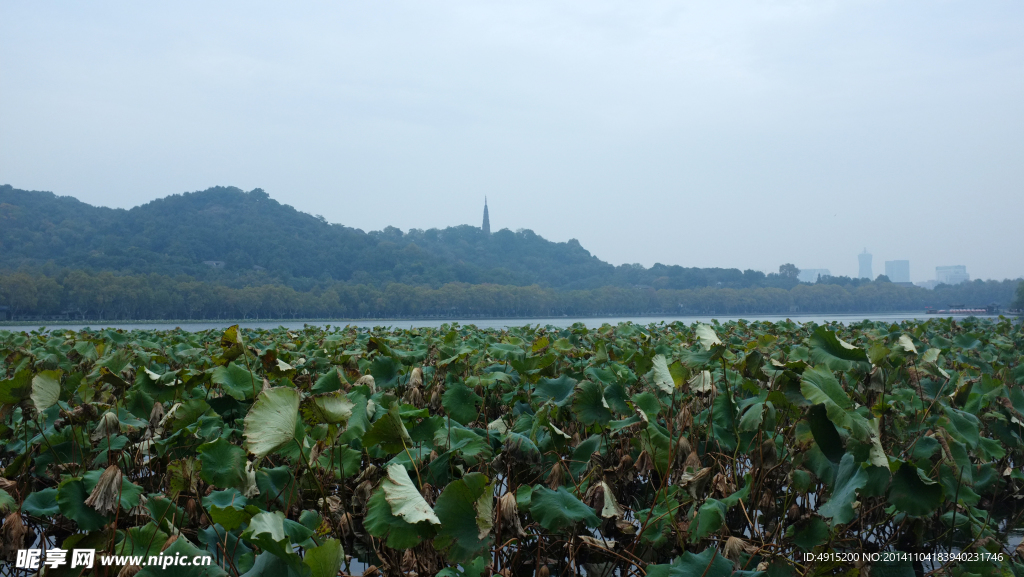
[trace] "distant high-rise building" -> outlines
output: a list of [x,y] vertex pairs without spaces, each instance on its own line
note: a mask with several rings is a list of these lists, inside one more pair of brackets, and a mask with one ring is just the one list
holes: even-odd
[[936,279],[937,283],[942,284],[954,285],[969,281],[970,277],[966,270],[966,266],[962,265],[955,265],[951,266],[936,266]]
[[488,208],[487,204],[486,195],[485,197],[485,205],[483,214],[483,218],[482,229],[485,235],[490,235],[490,228]]
[[908,260],[896,260],[894,261],[885,261],[885,274],[891,282],[895,282],[910,283],[910,269]]
[[859,278],[872,279],[872,255],[868,253],[865,247],[864,252],[858,255],[859,267]]
[[800,269],[798,276],[799,282],[816,283],[819,277],[824,277],[831,276],[830,269]]

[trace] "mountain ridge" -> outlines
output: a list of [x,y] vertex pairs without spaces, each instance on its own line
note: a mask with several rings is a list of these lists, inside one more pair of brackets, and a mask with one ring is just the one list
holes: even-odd
[[[658,264],[648,269],[634,265],[613,266],[590,253],[575,239],[560,243],[547,240],[530,230],[499,230],[487,236],[481,228],[468,225],[405,232],[393,227],[369,232],[327,221],[275,200],[260,187],[250,191],[222,186],[170,195],[127,209],[92,206],[75,198],[46,191],[27,191],[0,185],[0,250],[0,267],[12,268],[47,265],[135,273],[183,274],[226,284],[252,284],[267,276],[291,284],[303,285],[301,279],[328,280],[382,286],[394,282],[435,287],[452,282],[524,286],[534,285],[562,290],[588,289],[604,286],[671,288],[770,286],[789,289],[796,280],[747,270],[686,268]],[[223,269],[213,268],[206,262],[223,263]]]

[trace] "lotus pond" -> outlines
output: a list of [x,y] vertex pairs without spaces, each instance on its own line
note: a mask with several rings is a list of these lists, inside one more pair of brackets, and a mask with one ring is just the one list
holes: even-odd
[[[204,331],[98,330],[0,333],[0,571],[16,574],[14,555],[27,547],[87,548],[118,555],[210,555],[212,565],[168,568],[162,574],[234,576],[441,575],[449,577],[571,575],[606,576],[850,575],[1024,575],[1019,537],[1024,521],[1024,364],[1021,326],[1005,319],[932,319],[923,322],[834,324],[749,322],[486,329],[455,325],[409,330],[321,327]],[[157,575],[158,567],[128,565],[85,570],[62,567],[46,575]]]

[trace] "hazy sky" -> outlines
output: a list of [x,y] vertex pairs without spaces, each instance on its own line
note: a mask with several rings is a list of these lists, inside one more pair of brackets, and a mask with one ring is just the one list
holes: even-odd
[[363,230],[480,224],[484,195],[489,199],[492,230],[529,228],[554,241],[574,239],[606,261],[775,269],[783,262],[855,276],[858,252],[867,246],[879,275],[885,259],[910,259],[912,280],[933,279],[935,265],[966,264],[973,279],[1024,276],[1024,2],[930,1],[572,2],[517,0],[513,2],[34,2],[10,0],[0,3],[0,183],[70,195],[93,204],[128,208],[166,195],[222,185],[264,189],[280,202]]

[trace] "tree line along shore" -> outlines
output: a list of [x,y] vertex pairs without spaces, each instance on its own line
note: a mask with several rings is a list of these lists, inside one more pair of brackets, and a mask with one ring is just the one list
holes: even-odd
[[523,286],[491,284],[447,283],[437,286],[390,283],[376,285],[302,279],[295,287],[280,281],[252,286],[235,286],[200,280],[184,275],[126,274],[67,269],[47,274],[29,271],[0,271],[0,320],[65,319],[71,320],[256,319],[459,317],[524,317],[671,314],[726,314],[857,313],[913,311],[961,304],[968,307],[1020,308],[1024,302],[1024,284],[1017,280],[975,281],[954,286],[941,285],[933,290],[896,284],[881,279],[852,286],[831,283],[799,284],[788,289],[767,287],[733,288],[660,289],[649,287],[607,287],[579,290],[562,290],[535,285]]

